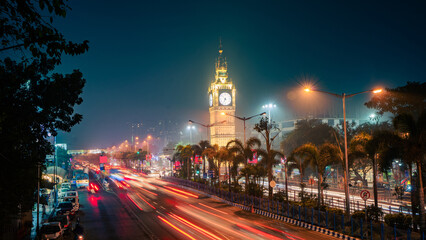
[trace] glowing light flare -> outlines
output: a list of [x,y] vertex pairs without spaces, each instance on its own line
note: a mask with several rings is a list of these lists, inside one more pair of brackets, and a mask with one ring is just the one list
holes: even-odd
[[174,191],[176,191],[180,193],[184,194],[188,196],[195,197],[193,198],[198,198],[198,196],[190,193],[188,192],[186,192],[182,190],[172,187],[168,186],[164,186],[164,187]]
[[140,198],[151,207],[154,209],[157,209],[153,206],[141,196],[137,193],[136,193],[139,198]]
[[204,235],[210,238],[211,239],[216,239],[221,240],[221,238],[208,231],[203,229],[196,225],[174,214],[169,214],[171,217],[184,224],[198,231]]
[[208,208],[214,210],[223,214],[226,214],[227,216],[228,213],[218,210],[214,208],[201,203],[198,203],[198,204]]
[[144,210],[128,195],[130,194],[127,194],[127,197],[132,201],[135,206],[136,204],[136,208],[137,207],[142,211]]
[[305,88],[304,90],[305,92],[309,92],[312,91],[308,88]]
[[157,216],[158,218],[173,228],[184,235],[191,239],[195,240],[195,238],[194,238],[187,233],[183,231],[168,221],[160,216]]
[[254,228],[250,227],[246,225],[241,224],[237,224],[237,226],[241,228],[249,231],[258,235],[260,235],[266,238],[267,239],[281,240],[281,238],[273,236],[274,235],[269,234]]
[[376,94],[377,93],[381,93],[382,91],[382,89],[378,89],[371,91]]

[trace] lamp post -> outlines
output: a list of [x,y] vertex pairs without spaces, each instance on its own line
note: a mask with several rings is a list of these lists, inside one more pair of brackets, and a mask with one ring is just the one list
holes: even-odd
[[246,141],[246,120],[252,119],[254,117],[258,116],[262,116],[266,115],[266,112],[265,112],[258,114],[248,117],[241,117],[229,114],[229,113],[222,112],[222,113],[220,114],[225,115],[231,116],[243,121],[244,127],[244,145]]
[[265,104],[267,105],[263,105],[262,108],[264,109],[268,109],[269,123],[271,123],[271,109],[277,108],[276,107],[276,105],[274,104]]
[[304,91],[307,92],[318,92],[328,94],[336,97],[342,99],[343,109],[343,113],[344,137],[345,159],[345,168],[346,168],[344,173],[345,175],[345,183],[346,211],[349,215],[350,213],[349,184],[348,177],[349,179],[348,153],[347,142],[346,109],[346,103],[345,105],[346,98],[349,98],[359,94],[365,93],[369,92],[378,93],[382,92],[382,89],[374,89],[351,94],[342,93],[341,95],[324,91],[318,90],[313,90],[309,88],[305,88]]

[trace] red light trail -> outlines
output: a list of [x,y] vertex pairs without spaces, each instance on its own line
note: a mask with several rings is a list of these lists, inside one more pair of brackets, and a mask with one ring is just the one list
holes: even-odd
[[165,219],[160,216],[157,216],[158,218],[173,228],[189,238],[194,240],[196,239],[192,237],[188,234],[177,227]]

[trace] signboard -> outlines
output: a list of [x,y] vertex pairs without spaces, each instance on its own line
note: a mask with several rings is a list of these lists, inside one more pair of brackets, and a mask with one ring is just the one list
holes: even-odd
[[151,154],[147,154],[146,156],[146,160],[149,161],[152,159],[152,155]]
[[315,180],[312,178],[309,179],[309,184],[311,185],[315,184]]
[[100,156],[100,163],[107,163],[107,156]]
[[195,159],[194,163],[197,164],[201,164],[202,163],[202,159],[200,155],[195,155]]
[[203,173],[203,179],[206,179],[207,177],[207,173]]
[[213,178],[214,176],[214,171],[213,170],[209,170],[208,172],[209,178]]
[[249,159],[247,160],[249,164],[256,164],[258,161],[257,151],[252,149],[253,153],[253,159],[251,160]]
[[101,163],[100,166],[100,170],[103,171],[105,170],[104,165],[104,163]]
[[276,183],[273,179],[270,183],[270,187],[274,188],[276,185]]
[[370,192],[366,190],[362,190],[360,193],[360,197],[365,201],[367,201],[370,197]]

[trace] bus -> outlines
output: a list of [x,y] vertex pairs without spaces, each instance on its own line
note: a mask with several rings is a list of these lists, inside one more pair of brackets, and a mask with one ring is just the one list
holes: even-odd
[[73,173],[72,183],[74,183],[75,181],[76,188],[88,187],[89,185],[89,177],[87,173],[85,171],[81,170],[74,170]]

